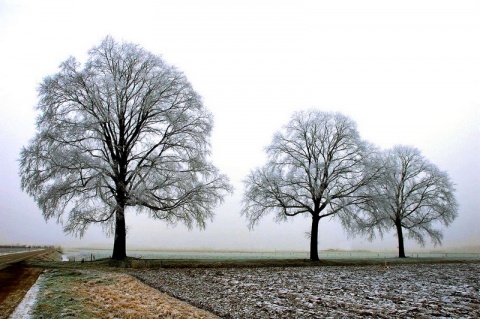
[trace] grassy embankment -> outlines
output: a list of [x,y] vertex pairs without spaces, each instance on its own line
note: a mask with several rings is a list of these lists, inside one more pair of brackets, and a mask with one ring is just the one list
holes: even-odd
[[110,272],[92,269],[85,270],[73,269],[48,269],[40,280],[41,289],[32,313],[34,318],[157,318],[218,318],[213,315],[181,301],[175,299],[152,288],[125,274],[117,272]]

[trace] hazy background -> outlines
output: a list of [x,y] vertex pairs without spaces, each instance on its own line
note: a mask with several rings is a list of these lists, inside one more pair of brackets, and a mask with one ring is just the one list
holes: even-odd
[[[59,64],[70,56],[85,60],[87,51],[109,34],[117,40],[137,43],[181,69],[204,100],[204,104],[215,115],[215,126],[212,137],[213,161],[230,178],[236,189],[216,211],[216,218],[205,231],[187,230],[184,226],[170,227],[131,211],[126,218],[129,229],[127,248],[274,250],[273,249],[308,250],[308,240],[305,235],[310,226],[310,219],[299,217],[278,225],[268,216],[251,232],[240,214],[243,187],[241,181],[253,167],[262,165],[265,159],[263,149],[271,140],[273,133],[287,123],[294,111],[310,108],[343,112],[357,122],[362,137],[385,149],[399,143],[417,146],[428,159],[447,172],[457,185],[457,198],[460,204],[459,217],[444,233],[444,248],[480,244],[479,190],[480,164],[480,2],[456,0],[408,1],[298,1],[70,1],[0,0],[0,244],[49,244],[67,246],[99,246],[112,247],[113,239],[105,237],[99,227],[91,227],[83,239],[63,235],[61,226],[53,220],[46,223],[32,199],[20,190],[18,163],[20,149],[34,136],[37,98],[36,88],[43,77],[57,72]],[[319,249],[397,249],[396,238],[393,232],[381,240],[369,242],[361,238],[349,239],[336,221],[321,220],[319,235]],[[407,252],[417,247],[412,241],[406,241]]]

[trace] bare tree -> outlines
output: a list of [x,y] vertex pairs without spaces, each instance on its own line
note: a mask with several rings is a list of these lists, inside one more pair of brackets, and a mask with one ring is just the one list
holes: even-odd
[[266,148],[268,160],[264,166],[251,172],[244,182],[246,187],[244,196],[242,213],[249,221],[249,226],[253,227],[264,215],[271,212],[275,214],[277,221],[283,221],[290,217],[302,214],[310,214],[312,219],[310,242],[310,260],[318,260],[318,227],[320,219],[330,216],[339,218],[344,225],[348,225],[357,212],[358,206],[366,200],[363,188],[376,176],[369,159],[375,153],[369,144],[360,139],[355,123],[350,118],[338,113],[329,113],[313,110],[295,113],[290,121],[281,131],[276,133],[270,146]]
[[430,237],[432,242],[436,245],[440,244],[443,237],[442,232],[434,226],[439,223],[449,227],[457,215],[458,206],[454,194],[454,187],[446,172],[441,171],[434,165],[424,158],[418,149],[408,146],[396,146],[382,154],[382,164],[385,169],[383,176],[369,185],[370,190],[373,200],[368,202],[364,208],[367,213],[360,225],[359,231],[369,235],[372,240],[377,230],[382,237],[383,232],[395,228],[398,240],[399,257],[405,257],[404,238],[403,230],[407,231],[407,237],[412,239],[424,246],[426,236]]
[[[204,229],[206,221],[213,218],[212,208],[232,189],[227,179],[209,161],[210,148],[209,139],[213,123],[212,115],[205,109],[199,96],[192,88],[183,73],[156,56],[131,43],[118,43],[108,36],[100,45],[90,50],[88,59],[83,68],[73,57],[62,63],[57,74],[46,77],[40,84],[36,135],[21,152],[20,176],[22,188],[36,200],[46,220],[53,218],[62,223],[66,232],[82,236],[90,223],[101,223],[108,234],[114,233],[113,259],[126,258],[126,209],[133,206],[153,217],[171,223],[182,222],[190,228],[195,224]],[[68,219],[64,220],[63,215],[68,212]]]

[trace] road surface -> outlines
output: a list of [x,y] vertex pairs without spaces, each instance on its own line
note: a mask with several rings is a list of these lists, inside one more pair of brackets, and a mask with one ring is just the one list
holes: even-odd
[[47,253],[51,251],[50,249],[43,249],[39,250],[29,251],[25,252],[8,254],[4,255],[0,255],[0,270],[8,266],[9,265],[17,263],[30,258],[36,257],[43,254]]

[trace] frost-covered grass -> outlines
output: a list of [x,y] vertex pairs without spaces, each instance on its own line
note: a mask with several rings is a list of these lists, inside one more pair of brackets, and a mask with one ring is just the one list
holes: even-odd
[[473,262],[480,262],[479,256],[475,254],[463,254],[459,256],[451,254],[441,257],[400,258],[392,257],[388,258],[375,256],[366,257],[336,258],[321,258],[321,261],[313,262],[304,258],[274,258],[270,256],[267,258],[254,258],[250,256],[246,258],[242,258],[223,255],[222,254],[213,258],[169,258],[163,259],[139,258],[128,258],[122,261],[117,261],[106,258],[93,260],[87,259],[83,262],[77,259],[63,262],[36,262],[31,264],[39,267],[54,268],[89,269],[97,269],[128,268],[142,269],[151,268],[206,268],[269,267],[298,267],[321,266],[354,266],[394,264],[425,264],[434,263],[441,264],[446,263]]
[[55,269],[46,271],[41,280],[41,286],[36,304],[33,309],[33,318],[216,318],[215,316],[161,293],[157,290],[147,286],[135,279],[125,274],[113,272],[107,272],[89,269],[80,270],[74,269]]
[[88,318],[93,318],[96,311],[82,305],[85,298],[79,294],[76,288],[78,283],[89,278],[78,271],[60,270],[48,270],[41,278],[42,286],[36,303],[32,312],[34,318],[63,318],[67,317]]
[[[231,260],[235,261],[256,260],[276,260],[299,259],[309,259],[309,251],[266,251],[262,252],[222,251],[182,251],[168,250],[164,251],[160,250],[129,250],[126,255],[135,258],[170,261],[168,260],[202,260],[214,262],[220,260]],[[396,258],[398,255],[398,251],[385,251],[381,252],[365,251],[324,250],[323,250],[319,250],[319,255],[321,260],[339,259],[358,259],[363,260],[367,259],[390,258]],[[89,261],[93,258],[97,260],[110,257],[112,252],[111,249],[78,249],[65,249],[64,254],[69,260],[78,262],[82,260]],[[439,252],[407,252],[409,257],[453,259],[480,259],[480,250],[473,253],[449,253],[437,251]]]

